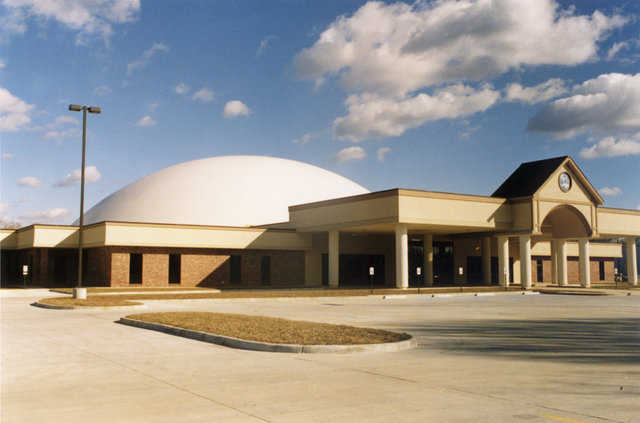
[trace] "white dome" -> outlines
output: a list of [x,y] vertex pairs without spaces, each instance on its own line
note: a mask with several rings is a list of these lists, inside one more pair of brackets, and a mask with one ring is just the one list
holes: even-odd
[[107,221],[117,221],[228,226],[247,226],[285,222],[289,220],[288,206],[366,193],[368,190],[346,178],[315,166],[291,160],[259,156],[222,156],[186,162],[169,167],[139,179],[107,197],[85,213],[85,224]]

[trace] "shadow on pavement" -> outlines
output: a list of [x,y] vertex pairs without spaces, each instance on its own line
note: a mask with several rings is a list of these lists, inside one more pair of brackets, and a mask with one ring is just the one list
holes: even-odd
[[579,362],[589,362],[621,364],[640,364],[640,318],[626,318],[624,319],[600,319],[596,320],[576,319],[550,320],[484,320],[441,322],[427,325],[403,325],[402,329],[415,335],[420,346],[431,349],[439,349],[454,353],[481,355],[487,354],[518,358]]

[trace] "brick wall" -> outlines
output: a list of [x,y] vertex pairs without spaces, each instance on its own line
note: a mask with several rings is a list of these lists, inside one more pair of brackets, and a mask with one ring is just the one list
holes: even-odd
[[168,286],[169,264],[169,259],[168,254],[161,254],[148,253],[143,254],[142,267],[142,281],[145,286],[158,287],[163,287]]
[[[591,257],[590,263],[591,283],[614,283],[614,260],[609,258]],[[549,257],[541,256],[532,257],[532,263],[531,267],[532,271],[532,279],[534,283],[541,282],[549,283],[552,282],[552,276],[551,261]],[[578,257],[568,257],[567,264],[567,278],[569,283],[579,283],[579,261]],[[543,281],[538,281],[537,266],[537,259],[541,258],[543,259]],[[599,268],[599,262],[604,260],[605,272],[605,277],[604,281],[600,281]]]
[[108,254],[107,253],[106,248],[89,248],[83,250],[83,255],[86,255],[85,267],[83,270],[83,276],[84,282],[91,285],[100,284],[104,284],[108,282],[107,267]]
[[217,286],[228,286],[230,282],[230,266],[229,255],[201,254],[190,254],[186,253],[181,255],[181,286],[188,286],[212,287]]
[[[305,279],[305,259],[303,251],[271,251],[215,249],[186,249],[127,247],[111,247],[107,250],[111,260],[110,270],[111,276],[111,286],[129,286],[129,257],[131,253],[138,253],[143,255],[143,263],[142,286],[168,286],[169,266],[169,254],[181,254],[181,283],[171,286],[226,287],[232,286],[245,287],[261,287],[261,265],[263,256],[271,256],[271,281],[270,286],[276,287],[297,286],[303,286]],[[241,255],[241,284],[230,285],[231,268],[230,270],[230,255]]]
[[110,252],[111,261],[111,265],[110,269],[111,273],[110,285],[115,287],[120,286],[129,286],[129,260],[130,254],[121,252]]

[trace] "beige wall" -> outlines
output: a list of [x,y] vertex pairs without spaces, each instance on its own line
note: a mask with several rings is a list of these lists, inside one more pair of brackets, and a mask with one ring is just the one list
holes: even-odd
[[601,236],[609,235],[613,237],[618,236],[631,236],[640,237],[640,211],[622,210],[602,208],[598,208],[597,213],[598,229]]
[[505,200],[473,197],[469,196],[447,195],[442,194],[443,197],[423,195],[400,194],[399,199],[399,223],[451,226],[463,226],[484,229],[507,229],[511,227],[512,219],[510,209]]
[[313,207],[307,206],[290,207],[290,220],[298,230],[306,231],[315,230],[325,230],[330,227],[344,227],[382,223],[392,223],[398,221],[398,197],[394,195],[385,195],[367,199],[356,199],[352,201],[330,200]]

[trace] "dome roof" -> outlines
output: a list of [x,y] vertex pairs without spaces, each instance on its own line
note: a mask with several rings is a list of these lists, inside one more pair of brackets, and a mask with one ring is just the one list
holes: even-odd
[[366,193],[370,191],[348,179],[315,166],[292,160],[260,156],[222,156],[190,161],[169,167],[137,180],[105,198],[85,213],[85,224],[107,221],[117,221],[230,226],[259,225],[289,221],[288,206]]

